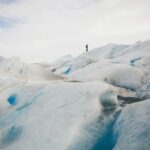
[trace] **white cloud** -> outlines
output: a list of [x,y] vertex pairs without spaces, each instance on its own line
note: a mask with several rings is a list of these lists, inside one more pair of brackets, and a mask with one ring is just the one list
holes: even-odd
[[50,61],[55,59],[63,55],[67,54],[71,54],[75,55],[80,53],[85,50],[85,44],[88,43],[91,48],[93,48],[110,42],[121,43],[130,43],[134,42],[138,40],[144,40],[150,38],[150,11],[148,7],[150,3],[149,0],[80,0],[19,0],[8,4],[0,4],[0,16],[11,19],[14,18],[18,21],[13,28],[0,28],[0,55],[8,56],[12,56],[16,55],[27,61]]

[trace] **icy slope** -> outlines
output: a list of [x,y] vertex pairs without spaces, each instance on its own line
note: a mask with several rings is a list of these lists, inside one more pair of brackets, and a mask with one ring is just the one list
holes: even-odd
[[110,44],[103,47],[92,50],[75,58],[68,55],[52,63],[43,63],[27,64],[23,62],[18,58],[0,58],[0,150],[87,150],[122,150],[126,149],[131,150],[148,150],[150,143],[149,131],[150,131],[149,121],[150,83],[150,40],[143,42],[138,42],[133,45],[122,45]]
[[34,81],[43,80],[52,80],[56,79],[60,80],[64,78],[57,75],[52,74],[54,73],[49,73],[49,71],[45,69],[45,68],[38,64],[27,64],[23,62],[18,58],[17,57],[9,58],[0,57],[0,75],[6,77],[6,76],[10,78],[15,78],[23,80],[36,80]]
[[[62,66],[64,67],[55,68],[55,72],[57,73],[64,74],[71,74],[75,71],[77,70],[81,70],[86,67],[90,65],[94,65],[96,63],[100,63],[104,68],[106,64],[107,65],[106,61],[110,62],[111,63],[121,63],[133,66],[140,66],[145,68],[145,66],[149,67],[150,53],[150,40],[142,42],[138,42],[132,45],[123,45],[111,44],[104,46],[100,48],[97,48],[88,52],[89,53],[84,53],[79,56],[78,57],[73,59],[64,65]],[[66,71],[69,70],[68,72]]]
[[134,90],[139,86],[141,85],[142,79],[144,76],[144,71],[137,68],[132,67],[126,64],[117,64],[109,63],[105,65],[101,64],[101,61],[100,63],[96,63],[92,65],[86,67],[86,68],[79,70],[76,71],[70,75],[70,78],[75,80],[86,81],[95,81],[95,80],[99,81],[101,80],[114,85],[124,87],[129,89]]
[[[130,46],[124,45],[120,45],[110,44],[103,47],[99,48],[98,48],[88,52],[89,53],[84,53],[77,57],[64,64],[63,62],[63,66],[59,65],[59,67],[55,67],[54,65],[54,68],[56,73],[66,74],[68,73],[67,70],[70,69],[70,72],[74,72],[72,71],[79,69],[86,67],[86,66],[98,61],[101,59],[108,58],[108,59],[114,57],[116,55],[121,51],[123,54],[124,49],[128,48]],[[61,61],[62,57],[60,60]]]
[[134,44],[129,46],[121,45],[107,45],[101,48],[92,50],[87,53],[81,55],[65,65],[65,68],[64,66],[55,71],[58,75],[58,73],[68,75],[66,76],[72,80],[85,81],[104,81],[110,84],[127,88],[135,91],[142,88],[141,85],[143,84],[145,85],[150,79],[149,65],[150,63],[150,40],[143,42],[138,42]]
[[116,143],[114,150],[127,150],[125,149],[132,150],[148,150],[150,147],[150,122],[149,124],[150,116],[150,100],[146,100],[146,101],[131,105],[126,107],[122,112],[119,118],[116,122],[114,126],[114,136]]
[[[64,149],[73,149],[72,144],[76,143],[75,139],[82,141],[80,150],[83,147],[90,150],[96,139],[96,136],[101,136],[94,131],[92,132],[86,130],[87,127],[90,128],[89,124],[95,124],[101,115],[102,107],[99,99],[99,95],[105,91],[117,91],[112,86],[108,85],[107,86],[103,83],[72,83],[56,82],[58,83],[40,84],[27,84],[16,85],[9,89],[9,93],[1,92],[1,97],[3,97],[3,104],[1,101],[1,106],[5,104],[5,108],[1,107],[0,124],[0,129],[1,133],[0,138],[0,149],[13,150],[11,149],[31,150],[35,149],[39,150],[43,149],[48,150],[49,148],[59,150]],[[8,98],[13,95],[16,95],[16,105],[12,106],[7,102]],[[118,106],[118,101],[114,99],[114,104]],[[79,135],[82,129],[83,134]],[[99,130],[104,130],[100,128]]]

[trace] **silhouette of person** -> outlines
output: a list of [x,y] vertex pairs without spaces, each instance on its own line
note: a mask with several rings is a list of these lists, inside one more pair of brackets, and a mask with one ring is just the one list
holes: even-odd
[[88,44],[86,44],[86,52],[88,52]]

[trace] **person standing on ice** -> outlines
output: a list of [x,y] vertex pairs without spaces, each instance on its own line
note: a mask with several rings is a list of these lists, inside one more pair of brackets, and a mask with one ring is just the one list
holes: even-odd
[[88,52],[88,44],[86,44],[86,52]]

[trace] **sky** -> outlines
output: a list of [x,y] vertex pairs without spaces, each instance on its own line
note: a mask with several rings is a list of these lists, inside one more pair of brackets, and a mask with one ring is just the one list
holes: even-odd
[[85,51],[85,45],[88,44],[90,49],[102,46],[109,43],[127,44],[131,44],[137,41],[142,40],[146,40],[150,39],[150,0],[0,0],[0,56],[9,57],[18,56],[23,60],[29,62],[35,62],[40,61],[44,62],[48,61],[50,62],[60,57],[68,54],[76,56]]

